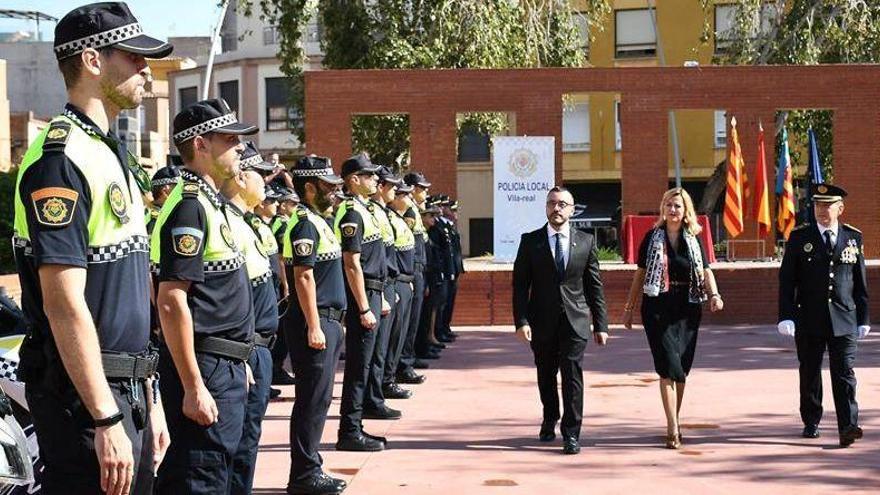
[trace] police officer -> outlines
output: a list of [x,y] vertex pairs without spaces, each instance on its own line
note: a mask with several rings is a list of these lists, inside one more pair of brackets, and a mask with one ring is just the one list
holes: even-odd
[[148,350],[150,325],[149,261],[142,195],[149,190],[149,178],[109,129],[120,110],[136,108],[142,101],[151,72],[144,58],[162,58],[172,51],[171,45],[146,36],[125,3],[89,4],[69,12],[56,24],[54,51],[68,91],[69,104],[31,144],[20,167],[14,202],[14,250],[22,291],[22,306],[30,329],[22,347],[19,376],[26,384],[25,391],[43,461],[42,492],[47,494],[122,493],[151,493],[153,472],[169,442],[161,402],[153,403],[152,380],[157,357]]
[[265,182],[256,170],[264,163],[261,156],[253,143],[247,143],[241,158],[241,173],[225,181],[220,192],[228,201],[227,210],[230,227],[245,258],[245,264],[252,289],[255,333],[254,338],[255,347],[248,360],[248,367],[251,372],[242,435],[233,458],[233,472],[230,493],[246,495],[251,493],[255,469],[262,422],[270,397],[270,387],[272,371],[272,358],[270,349],[275,339],[278,326],[278,311],[275,287],[272,281],[272,267],[270,255],[277,256],[277,245],[271,232],[251,210],[265,199]]
[[454,342],[458,336],[451,330],[451,324],[455,303],[460,275],[464,272],[461,242],[461,236],[457,224],[457,218],[458,202],[448,197],[444,197],[441,206],[441,212],[440,223],[449,235],[449,242],[451,261],[450,275],[447,281],[447,300],[443,317],[441,331],[437,338],[441,342],[445,343]]
[[861,231],[838,220],[844,208],[843,200],[847,193],[843,188],[827,184],[811,185],[816,225],[803,225],[793,230],[787,243],[779,275],[779,333],[795,337],[799,362],[800,388],[800,412],[804,427],[802,435],[806,438],[818,438],[822,412],[821,366],[826,346],[829,354],[831,378],[840,445],[846,447],[864,435],[858,423],[858,407],[855,396],[856,380],[853,368],[858,340],[870,332],[867,283]]
[[[283,238],[289,220],[295,212],[300,199],[296,192],[285,187],[277,188],[279,205],[278,210],[271,223],[271,228],[279,246],[283,246]],[[283,331],[278,337],[272,348],[273,366],[272,385],[291,385],[295,383],[295,378],[288,373],[283,367],[284,362],[288,354],[286,342],[286,336]],[[280,301],[288,298],[290,294],[289,286],[285,271],[279,271]]]
[[180,181],[180,171],[176,166],[168,165],[156,171],[151,180],[152,203],[146,217],[148,235],[151,234],[162,206],[173,188]]
[[[372,164],[364,153],[348,158],[342,165],[342,173],[349,196],[340,205],[335,218],[334,230],[341,243],[347,285],[348,311],[346,315],[346,345],[345,368],[340,413],[340,422],[336,449],[352,451],[377,451],[385,448],[382,439],[364,433],[362,425],[365,393],[376,344],[376,337],[383,304],[384,281],[387,271],[384,246],[380,225],[374,214],[375,207],[368,203],[368,197],[375,193],[378,180],[376,174],[378,167]],[[375,417],[382,413],[392,416],[401,414],[386,407],[372,412]]]
[[442,216],[442,208],[448,204],[449,198],[445,195],[438,195],[435,199],[435,203],[441,212],[433,226],[427,231],[435,248],[436,260],[436,273],[439,279],[435,281],[438,285],[432,298],[433,307],[436,311],[432,328],[431,343],[435,349],[445,349],[445,344],[453,340],[447,336],[446,323],[451,292],[455,279],[455,274],[452,233],[448,223]]
[[437,224],[440,213],[439,198],[433,197],[428,197],[425,204],[422,220],[426,227],[428,234],[425,247],[426,255],[425,280],[425,296],[422,306],[422,313],[416,343],[416,353],[419,358],[431,360],[440,358],[440,344],[435,338],[434,331],[437,319],[446,297],[445,270],[437,238],[438,229]]
[[[394,254],[396,258],[397,272],[396,289],[398,300],[394,313],[394,320],[392,326],[392,338],[383,375],[384,382],[385,396],[389,398],[399,397],[404,398],[409,397],[411,392],[400,387],[397,382],[397,377],[404,346],[408,337],[409,321],[412,310],[413,288],[415,264],[415,235],[405,219],[405,214],[409,207],[408,195],[414,187],[404,184],[397,187],[394,199],[389,206],[389,216],[395,233],[395,247]],[[417,383],[422,383],[418,380],[411,380]]]
[[239,136],[257,133],[258,127],[238,122],[235,114],[223,99],[211,99],[190,104],[174,117],[173,138],[183,160],[182,181],[172,192],[162,209],[151,239],[151,259],[158,267],[158,301],[164,344],[160,350],[161,389],[173,443],[158,475],[157,488],[160,493],[227,494],[231,483],[232,459],[241,438],[247,398],[246,365],[253,345],[254,331],[253,297],[244,257],[229,224],[230,208],[218,192],[218,186],[239,173],[240,154],[244,148]]
[[292,494],[339,494],[346,486],[346,482],[327,476],[322,469],[322,459],[318,450],[332,396],[335,375],[343,340],[342,322],[346,307],[341,247],[331,227],[324,219],[332,205],[332,195],[342,180],[334,174],[328,158],[307,156],[300,159],[291,171],[294,187],[303,201],[285,231],[282,253],[295,298],[283,321],[288,338],[292,364],[298,380],[295,386],[295,399],[290,423],[291,466],[287,491]]

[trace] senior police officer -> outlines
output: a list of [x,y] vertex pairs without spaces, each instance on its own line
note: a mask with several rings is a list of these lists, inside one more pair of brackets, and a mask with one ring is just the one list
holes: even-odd
[[147,233],[151,234],[162,206],[173,188],[180,181],[180,172],[177,166],[169,165],[156,171],[151,180],[151,188],[152,202],[146,215]]
[[858,338],[866,336],[870,330],[866,274],[861,231],[838,220],[843,211],[846,192],[842,187],[825,184],[811,185],[817,224],[801,226],[793,230],[787,243],[779,275],[779,333],[795,337],[799,362],[800,388],[800,414],[804,425],[803,436],[807,438],[819,437],[819,423],[823,414],[821,366],[826,347],[829,355],[831,378],[840,445],[846,448],[864,435],[859,425],[854,364]]
[[108,129],[121,110],[140,106],[151,74],[144,58],[161,58],[172,52],[172,45],[146,36],[125,3],[89,4],[69,12],[56,24],[54,50],[68,92],[69,104],[30,145],[20,167],[14,202],[14,250],[22,291],[22,306],[30,327],[20,353],[19,377],[23,380],[43,463],[42,492],[71,494],[98,493],[151,493],[153,474],[169,442],[162,405],[151,389],[156,356],[148,350],[150,323],[148,248],[142,194],[149,190],[149,178]]
[[340,422],[336,449],[352,451],[378,451],[384,448],[383,439],[364,433],[362,423],[365,394],[376,342],[377,331],[383,303],[384,280],[387,272],[384,246],[380,225],[373,212],[376,208],[366,199],[376,192],[378,179],[376,175],[378,169],[364,153],[348,158],[342,165],[342,172],[346,187],[351,196],[341,203],[336,214],[334,230],[341,243],[344,269],[347,282],[348,311],[346,315],[346,345],[345,368],[340,413]]
[[271,346],[275,340],[278,324],[278,313],[276,293],[272,280],[270,253],[277,255],[277,245],[270,231],[263,233],[260,228],[263,224],[253,213],[253,208],[265,199],[265,182],[255,168],[262,165],[262,157],[252,143],[247,143],[241,158],[241,173],[225,181],[221,189],[223,196],[228,199],[227,211],[230,227],[245,258],[245,264],[252,289],[255,333],[254,338],[255,347],[248,360],[248,367],[251,372],[241,438],[233,458],[233,471],[231,483],[231,494],[251,494],[255,470],[262,423],[269,402],[272,365]]
[[293,185],[303,202],[289,223],[283,240],[283,252],[289,279],[296,297],[284,319],[284,329],[288,337],[292,365],[298,378],[295,388],[295,398],[290,425],[291,466],[287,491],[293,494],[329,494],[341,492],[346,486],[344,481],[327,476],[322,469],[322,459],[318,450],[332,396],[335,373],[343,341],[342,321],[346,303],[340,244],[325,217],[332,206],[332,197],[342,180],[334,174],[329,159],[312,155],[301,158],[292,169]]
[[223,182],[239,173],[240,154],[244,148],[239,136],[257,133],[258,127],[238,122],[235,114],[222,98],[197,102],[183,109],[173,120],[173,138],[184,162],[182,181],[172,192],[162,209],[151,239],[151,259],[158,267],[158,304],[164,340],[160,362],[162,395],[165,401],[169,430],[175,440],[158,474],[157,489],[161,493],[217,494],[230,492],[232,460],[242,435],[247,395],[246,363],[251,351],[254,332],[254,316],[252,292],[244,258],[229,225],[229,208],[217,189]]

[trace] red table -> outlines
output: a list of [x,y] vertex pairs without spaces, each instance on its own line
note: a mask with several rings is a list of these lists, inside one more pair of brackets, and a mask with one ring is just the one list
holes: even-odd
[[[624,218],[622,236],[622,256],[625,263],[636,263],[638,255],[638,249],[642,240],[646,233],[652,229],[657,220],[658,216],[654,215],[629,215]],[[698,215],[698,222],[702,228],[702,230],[699,236],[711,264],[716,262],[711,231],[707,215]]]

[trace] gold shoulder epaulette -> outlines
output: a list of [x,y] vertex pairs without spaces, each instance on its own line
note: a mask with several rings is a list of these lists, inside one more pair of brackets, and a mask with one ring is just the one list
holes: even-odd
[[849,224],[845,223],[843,225],[844,227],[861,234],[862,232],[857,228]]

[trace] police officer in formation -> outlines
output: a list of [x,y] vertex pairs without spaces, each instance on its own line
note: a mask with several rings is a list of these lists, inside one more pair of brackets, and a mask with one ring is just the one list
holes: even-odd
[[840,446],[847,447],[864,435],[859,425],[854,366],[858,339],[863,338],[870,332],[867,284],[862,235],[858,229],[840,221],[847,193],[842,187],[826,184],[813,184],[811,188],[816,224],[804,224],[793,230],[786,245],[779,275],[779,333],[794,337],[797,349],[800,383],[800,415],[804,425],[802,436],[806,438],[820,437],[819,424],[823,413],[821,367],[826,348],[829,355],[831,379]]
[[[274,188],[278,196],[278,204],[277,211],[271,222],[271,229],[279,246],[283,246],[283,238],[289,220],[296,211],[297,206],[300,202],[300,198],[296,192],[285,187]],[[273,368],[272,385],[291,385],[295,383],[295,379],[282,367],[288,353],[285,333],[280,332],[272,350]],[[281,270],[279,274],[279,286],[281,303],[284,308],[289,307],[290,288],[285,271]]]
[[177,166],[169,165],[156,171],[151,180],[151,190],[152,202],[145,217],[148,235],[152,233],[157,218],[162,206],[170,193],[180,180],[180,172]]
[[239,174],[240,160],[244,147],[239,136],[257,133],[257,126],[240,123],[224,99],[199,101],[183,109],[173,120],[173,138],[183,160],[182,181],[172,192],[159,215],[151,240],[150,258],[158,267],[158,302],[163,338],[159,366],[162,377],[160,387],[166,406],[166,415],[173,442],[158,474],[157,487],[161,493],[228,493],[232,484],[233,457],[238,448],[243,432],[247,401],[247,363],[254,338],[254,301],[245,258],[230,225],[233,212],[218,190],[223,183]]
[[19,169],[14,202],[14,250],[22,291],[22,307],[31,327],[20,351],[19,378],[26,383],[26,395],[43,461],[42,492],[47,494],[152,493],[153,475],[170,443],[162,404],[153,387],[157,356],[149,349],[150,309],[148,244],[142,195],[150,191],[149,179],[110,128],[120,111],[140,106],[150,74],[145,58],[162,58],[172,52],[172,45],[147,36],[124,2],[85,5],[68,13],[55,25],[54,50],[70,101],[30,146]]

